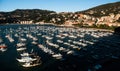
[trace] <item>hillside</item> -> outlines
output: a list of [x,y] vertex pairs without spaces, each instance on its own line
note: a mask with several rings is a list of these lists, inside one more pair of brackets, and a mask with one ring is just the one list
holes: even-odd
[[100,25],[105,26],[103,25],[112,26],[120,26],[120,2],[116,2],[114,3],[110,3],[102,5],[92,8],[88,9],[89,10],[79,11],[74,13],[70,12],[65,12],[57,13],[54,11],[45,10],[37,9],[19,9],[9,12],[0,12],[0,24],[12,23],[23,24],[31,24],[36,23],[34,24],[48,23],[52,23],[61,25],[62,24],[66,26],[72,26],[77,24],[81,26],[98,26]]
[[61,16],[55,13],[57,12],[47,10],[33,9],[17,9],[17,10],[10,12],[0,12],[0,23],[17,23],[21,21],[32,21],[34,23],[41,21],[48,22],[50,22],[52,18],[56,18]]
[[108,16],[110,13],[117,14],[119,13],[120,15],[120,2],[116,2],[114,3],[110,3],[98,6],[97,6],[93,8],[88,9],[88,10],[76,12],[77,13],[81,13],[86,14],[97,17],[106,16]]

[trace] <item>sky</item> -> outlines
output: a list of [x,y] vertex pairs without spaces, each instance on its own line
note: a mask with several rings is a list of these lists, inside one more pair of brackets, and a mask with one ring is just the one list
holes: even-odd
[[120,0],[0,0],[0,11],[4,11],[7,12],[12,11],[16,9],[37,9],[50,10],[58,12],[73,12],[85,10],[96,6],[108,3],[116,2],[120,1]]

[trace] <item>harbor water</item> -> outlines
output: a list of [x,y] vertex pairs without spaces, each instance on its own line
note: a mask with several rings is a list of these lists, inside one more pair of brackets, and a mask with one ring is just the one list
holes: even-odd
[[[0,28],[0,47],[1,45],[0,54],[0,71],[47,71],[108,71],[119,69],[120,63],[120,36],[118,35],[116,35],[109,31],[97,29],[83,28],[79,28],[63,27],[51,25],[21,25],[15,24],[17,25],[12,24],[10,25],[1,25]],[[24,55],[29,59],[24,60],[22,61],[28,63],[31,61],[31,63],[34,59],[38,61],[37,57],[33,59],[32,57],[28,56],[28,55],[33,54],[39,57],[40,60],[38,65],[33,66],[32,64],[31,67],[30,67],[26,65],[23,65],[21,61],[18,59],[22,59],[24,56],[21,55],[27,53],[27,55]],[[3,45],[6,46],[5,51],[4,48],[2,50]],[[30,59],[29,61],[27,60]]]

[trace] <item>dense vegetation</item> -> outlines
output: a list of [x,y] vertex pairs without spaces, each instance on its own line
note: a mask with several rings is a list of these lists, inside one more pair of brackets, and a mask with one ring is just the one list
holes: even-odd
[[[0,23],[15,23],[21,21],[26,21],[27,20],[28,21],[33,20],[34,23],[41,21],[48,22],[52,22],[52,18],[56,18],[54,19],[58,18],[62,18],[62,16],[57,14],[56,12],[47,10],[33,9],[17,9],[17,10],[10,12],[0,12],[0,17],[4,19],[0,19]],[[60,23],[64,22],[63,21],[63,19],[61,19]],[[59,25],[59,22],[55,22],[58,23]]]

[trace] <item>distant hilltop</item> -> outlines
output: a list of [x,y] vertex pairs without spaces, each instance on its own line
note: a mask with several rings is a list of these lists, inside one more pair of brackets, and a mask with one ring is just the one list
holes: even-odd
[[21,24],[31,24],[35,23],[36,24],[53,23],[58,25],[71,26],[76,25],[76,24],[80,26],[94,26],[92,25],[97,26],[101,25],[114,26],[120,26],[120,2],[114,2],[116,3],[112,3],[101,5],[93,8],[87,9],[89,10],[79,11],[74,13],[70,12],[65,12],[57,13],[54,11],[45,10],[35,9],[18,9],[14,11],[8,12],[0,12],[0,24],[14,23]]
[[91,8],[87,10],[75,12],[77,13],[81,13],[93,16],[95,17],[108,16],[111,14],[119,14],[120,12],[120,2],[115,2],[117,3],[110,3],[98,6]]

